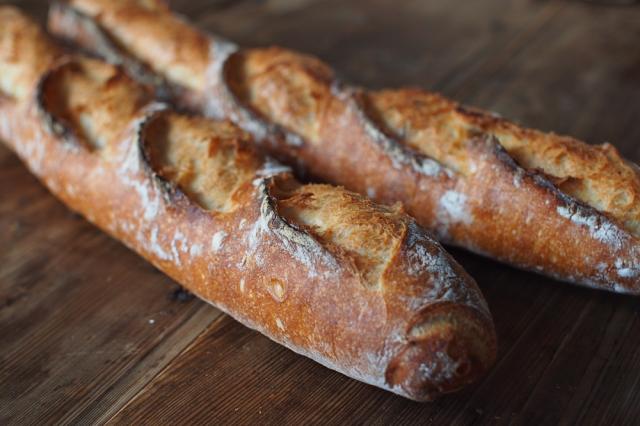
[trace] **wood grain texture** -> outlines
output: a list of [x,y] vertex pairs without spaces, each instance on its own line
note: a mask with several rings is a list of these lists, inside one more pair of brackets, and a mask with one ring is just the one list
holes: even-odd
[[[284,423],[557,424],[636,424],[640,414],[640,300],[570,287],[457,250],[451,252],[479,282],[494,315],[500,346],[498,364],[479,385],[431,404],[417,404],[345,378],[275,344],[195,300],[180,303],[171,299],[172,283],[128,250],[85,223],[56,202],[5,148],[0,148],[0,415],[0,423],[86,422],[141,423]],[[205,27],[246,45],[278,44],[318,55],[354,83],[372,87],[416,85],[441,92],[465,103],[493,110],[529,126],[566,133],[594,143],[610,141],[627,157],[640,162],[640,23],[640,6],[611,7],[575,1],[485,0],[475,2],[352,0],[193,0],[174,4]],[[45,1],[14,1],[40,17],[44,16]]]
[[[3,149],[3,163],[0,193],[16,196],[3,196],[0,202],[0,232],[4,237],[0,258],[0,395],[2,420],[20,423],[28,419],[35,421],[82,418],[101,405],[112,406],[119,393],[125,393],[131,385],[118,388],[138,369],[140,380],[170,361],[169,354],[186,345],[195,337],[194,330],[202,329],[220,312],[210,309],[197,316],[198,322],[189,321],[205,307],[193,299],[180,304],[172,295],[177,288],[171,281],[119,244],[71,213],[44,190],[17,160]],[[174,345],[165,347],[170,339]],[[173,337],[178,332],[183,338]]]

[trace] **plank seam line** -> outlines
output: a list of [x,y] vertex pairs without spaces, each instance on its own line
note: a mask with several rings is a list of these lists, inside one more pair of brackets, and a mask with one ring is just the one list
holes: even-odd
[[536,391],[539,387],[541,382],[561,351],[566,345],[570,339],[575,335],[578,328],[586,314],[587,310],[591,308],[594,303],[594,299],[590,299],[588,303],[583,307],[577,319],[571,327],[569,332],[564,337],[560,343],[554,351],[553,355],[549,362],[540,375],[524,403],[519,411],[520,413],[524,412]]
[[[168,369],[172,367],[173,362],[192,349],[196,345],[200,338],[226,318],[228,317],[228,314],[220,310],[220,314],[206,327],[186,346],[166,363],[165,367],[161,369],[154,375],[127,401],[112,415],[107,419],[105,420],[105,424],[109,424],[114,419],[138,398],[143,392],[147,390],[152,383],[156,381],[156,379],[163,375]],[[207,309],[212,308],[208,305],[205,305]]]
[[[600,371],[595,382],[594,386],[591,387],[591,391],[588,395],[588,399],[583,406],[590,406],[593,400],[594,396],[594,392],[598,389],[600,384],[604,378],[606,372],[612,362],[617,361],[620,350],[623,345],[627,340],[628,335],[630,332],[633,325],[634,321],[630,321],[621,337],[617,341],[614,349],[611,354],[607,359]],[[582,419],[586,414],[588,410],[581,410],[581,414],[582,413],[576,422],[576,424],[582,424]]]
[[[109,386],[105,391],[95,398],[88,404],[84,408],[80,409],[77,413],[70,416],[69,414],[65,415],[62,420],[66,419],[70,422],[77,422],[82,418],[86,417],[87,415],[95,405],[100,403],[108,393],[112,389],[116,388],[120,384],[127,381],[131,372],[137,368],[137,366],[143,363],[161,346],[174,335],[187,323],[194,318],[203,307],[193,307],[193,312],[185,317],[182,321],[173,326],[171,331],[167,332],[166,336],[155,345],[149,347],[139,359],[138,361],[134,363],[123,373],[121,377]],[[112,404],[107,407],[105,411],[96,415],[96,419],[102,419],[104,415],[108,412],[111,407],[115,407],[121,404],[126,404],[128,400],[122,401],[122,395],[116,397]],[[179,353],[167,360],[167,364],[171,362]],[[142,385],[143,387],[156,376],[152,376],[147,382]],[[67,419],[68,416],[72,418]]]
[[[505,44],[503,48],[494,50],[489,54],[484,50],[477,55],[472,55],[466,62],[472,61],[476,56],[488,58],[481,62],[471,71],[457,83],[453,84],[451,77],[444,77],[433,86],[440,91],[451,89],[453,98],[459,98],[461,94],[474,78],[478,74],[485,70],[489,70],[499,65],[509,62],[514,56],[507,55],[508,52],[517,50],[521,53],[536,40],[538,36],[542,34],[543,30],[564,7],[564,5],[554,3],[548,5],[546,9],[539,12],[539,21],[535,19],[524,29],[515,35],[513,39]],[[490,76],[494,76],[500,70],[498,69],[490,73]]]
[[[496,372],[499,371],[501,364],[513,353],[520,342],[534,326],[542,315],[549,310],[552,303],[547,302],[544,305],[543,309],[536,313],[534,317],[520,334],[519,336],[507,352],[492,368],[490,373],[486,376],[475,390],[470,395],[466,404],[460,410],[461,414],[454,419],[453,423],[457,422],[460,416],[464,414],[473,400],[482,390],[487,384],[491,378],[495,376]],[[552,302],[558,300],[561,289],[553,287]]]

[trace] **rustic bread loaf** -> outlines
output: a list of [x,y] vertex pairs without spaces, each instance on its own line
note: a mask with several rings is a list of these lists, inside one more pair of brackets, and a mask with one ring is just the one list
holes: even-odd
[[433,230],[442,241],[567,281],[619,292],[640,293],[640,179],[636,165],[624,160],[612,145],[591,146],[574,139],[523,128],[488,113],[465,108],[449,100],[418,89],[366,91],[338,83],[331,69],[316,58],[279,48],[241,49],[229,42],[200,31],[169,10],[161,1],[68,0],[52,6],[49,22],[52,31],[131,69],[141,79],[154,82],[160,92],[182,105],[214,117],[231,119],[254,136],[269,153],[317,178],[342,185],[384,203],[401,202],[420,224]]
[[173,112],[166,105],[154,102],[152,91],[127,76],[120,68],[92,59],[65,56],[31,21],[14,8],[0,7],[0,136],[57,197],[111,235],[120,240],[203,299],[214,304],[238,320],[286,346],[344,374],[416,400],[426,400],[473,382],[490,367],[496,356],[495,331],[485,302],[474,282],[436,242],[397,207],[380,206],[359,195],[328,185],[303,185],[295,180],[289,170],[256,152],[250,135],[232,124]]

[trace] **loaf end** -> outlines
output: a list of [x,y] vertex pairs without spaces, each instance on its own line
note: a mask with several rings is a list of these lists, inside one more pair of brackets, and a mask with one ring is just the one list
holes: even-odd
[[388,365],[385,376],[387,384],[398,393],[418,401],[426,401],[431,400],[443,394],[455,391],[479,379],[495,361],[496,353],[496,337],[495,332],[488,319],[481,313],[473,308],[448,302],[442,302],[428,306],[416,315],[407,332],[407,342],[405,346]]

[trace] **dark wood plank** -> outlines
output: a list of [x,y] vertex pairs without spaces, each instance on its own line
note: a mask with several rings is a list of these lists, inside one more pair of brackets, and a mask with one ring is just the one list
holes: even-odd
[[[464,3],[453,5],[446,1],[404,1],[397,5],[385,0],[351,1],[331,0],[247,1],[235,2],[233,7],[190,16],[202,26],[246,46],[280,45],[316,55],[328,62],[346,79],[357,84],[373,88],[413,85],[437,89],[463,80],[497,53],[509,52],[541,32],[546,22],[564,6],[556,2],[544,2],[484,0],[474,6]],[[192,10],[181,2],[175,2],[178,9],[188,14]]]
[[178,301],[172,296],[177,286],[140,258],[69,211],[51,196],[4,147],[0,147],[0,233],[3,237],[0,254],[0,424],[15,424],[89,420],[123,404],[122,396],[138,390],[196,337],[220,312],[194,300]]
[[10,4],[18,6],[22,9],[42,22],[44,22],[46,17],[47,9],[47,4],[46,0],[0,0],[0,4]]
[[[13,389],[14,398],[0,399],[0,417],[36,422],[48,419],[126,423],[300,423],[555,424],[591,423],[632,424],[640,417],[640,349],[637,299],[571,287],[454,249],[453,254],[480,283],[494,315],[500,346],[498,363],[482,383],[431,404],[417,404],[346,378],[292,353],[195,301],[179,304],[167,301],[168,281],[126,250],[67,212],[47,195],[6,150],[0,149],[0,235],[9,234],[10,251],[0,253],[0,389]],[[612,141],[629,159],[640,160],[640,81],[640,8],[610,7],[580,3],[484,0],[478,2],[353,0],[196,0],[174,4],[202,25],[246,45],[277,44],[316,54],[331,64],[350,81],[370,87],[416,85],[440,91],[463,102],[491,109],[533,127],[571,134],[593,143]],[[143,320],[164,311],[163,332],[151,336]],[[20,0],[41,17],[45,2]],[[90,356],[68,356],[80,347]],[[104,264],[114,279],[106,281]],[[72,370],[67,359],[72,358],[78,367]],[[64,386],[62,378],[76,380]]]
[[[154,424],[170,424],[177,419],[176,414],[181,413],[181,421],[192,424],[224,422],[238,424],[363,423],[376,418],[369,410],[377,406],[407,408],[407,402],[401,398],[349,379],[327,369],[319,368],[313,361],[295,354],[225,317],[204,334],[192,348],[181,356],[156,380],[112,420],[113,424],[135,424],[143,421]],[[415,403],[408,403],[418,409],[425,406]],[[164,399],[168,393],[174,396],[169,400]]]

